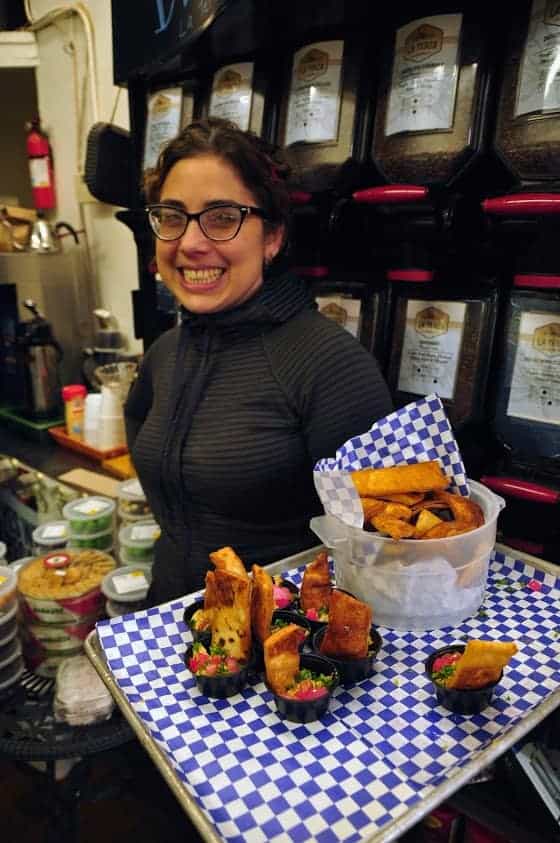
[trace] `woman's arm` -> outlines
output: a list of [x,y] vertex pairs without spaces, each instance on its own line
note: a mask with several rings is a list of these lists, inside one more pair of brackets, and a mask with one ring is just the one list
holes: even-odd
[[143,359],[136,379],[133,383],[124,406],[124,412],[127,442],[129,451],[132,451],[137,435],[145,420],[152,404],[153,399],[151,361],[148,354]]

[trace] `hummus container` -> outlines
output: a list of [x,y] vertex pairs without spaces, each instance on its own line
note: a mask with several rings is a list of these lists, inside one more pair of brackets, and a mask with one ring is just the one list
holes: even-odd
[[69,548],[91,548],[111,552],[113,547],[113,531],[111,530],[108,532],[84,535],[71,535],[68,544]]
[[[103,579],[101,586],[102,592],[108,599],[117,603],[125,603],[130,604],[145,600],[151,583],[151,572],[149,567],[141,565],[132,565],[130,566],[122,566],[108,573]],[[126,611],[132,611],[129,607]]]
[[35,558],[25,564],[18,573],[18,587],[22,616],[26,624],[40,623],[57,624],[83,622],[89,618],[99,615],[103,608],[104,600],[101,590],[101,582],[106,573],[114,569],[116,565],[115,561],[109,554],[96,550],[79,550],[68,549]]
[[144,518],[149,518],[151,514],[144,492],[138,479],[133,478],[123,481],[119,486],[118,494],[119,514],[120,516],[127,519]]
[[17,584],[17,574],[11,567],[5,566],[0,566],[0,622],[3,616],[10,612],[16,604],[17,592],[16,588]]
[[396,540],[348,526],[335,517],[326,515],[311,519],[310,526],[329,550],[333,558],[336,584],[371,606],[376,625],[395,629],[422,631],[456,625],[477,612],[482,602],[486,585],[489,557],[495,543],[497,519],[505,501],[477,482],[469,480],[471,499],[480,505],[484,514],[485,523],[476,529],[454,537],[428,540]]
[[80,536],[95,535],[112,530],[116,505],[114,500],[101,496],[92,496],[72,500],[63,507],[63,516],[69,523],[69,528],[71,536]]
[[133,563],[138,562],[151,562],[153,559],[154,545],[161,533],[160,528],[156,521],[150,520],[122,526],[119,531],[119,545],[121,556],[125,554],[127,562]]
[[36,554],[47,553],[52,550],[60,549],[65,547],[68,541],[69,536],[68,523],[65,521],[53,521],[43,523],[36,527],[32,534],[32,538],[34,545],[34,550]]

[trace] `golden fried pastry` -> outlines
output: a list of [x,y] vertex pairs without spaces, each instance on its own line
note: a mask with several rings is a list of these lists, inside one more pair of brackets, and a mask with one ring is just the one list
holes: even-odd
[[224,570],[244,578],[248,579],[248,574],[244,566],[242,561],[231,547],[227,546],[210,553],[209,557],[217,570]]
[[372,524],[379,532],[384,533],[395,539],[401,539],[414,537],[415,531],[415,526],[403,520],[383,514],[372,518]]
[[368,651],[368,642],[370,629],[372,621],[372,610],[368,605],[350,595],[335,589],[332,593],[329,611],[329,621],[320,648],[321,654],[343,659],[366,658]]
[[251,619],[253,632],[256,637],[262,644],[269,635],[272,621],[272,616],[275,609],[273,586],[273,581],[269,574],[261,567],[255,564],[252,567],[253,583],[251,605]]
[[268,683],[272,690],[279,694],[283,694],[294,683],[296,674],[299,670],[300,656],[299,647],[305,634],[303,628],[295,624],[290,624],[273,632],[263,643],[266,678]]
[[435,527],[440,524],[445,523],[428,509],[422,509],[420,512],[415,525],[415,537],[418,538],[424,537],[428,530]]
[[351,477],[359,496],[379,497],[383,495],[407,492],[425,492],[446,489],[450,482],[449,478],[444,474],[438,461],[430,461],[396,466],[388,468],[372,469],[364,469],[352,472]]
[[514,642],[499,642],[480,640],[469,640],[466,646],[464,652],[455,664],[455,670],[446,682],[446,688],[479,688],[485,685],[498,680],[503,669],[509,662],[513,655],[519,651]]
[[374,516],[383,513],[385,510],[387,503],[386,501],[368,497],[362,497],[361,501],[364,514],[364,521],[369,523]]
[[425,497],[425,493],[410,492],[410,493],[402,492],[404,493],[387,494],[379,495],[380,498],[385,501],[403,504],[407,506],[412,506],[421,502]]
[[211,644],[225,649],[228,654],[238,659],[249,660],[251,648],[251,598],[252,584],[248,577],[244,578],[235,575],[223,570],[215,570],[214,575],[214,593],[216,602],[212,612],[211,629],[212,635]]
[[387,516],[397,518],[406,521],[410,521],[413,514],[411,508],[403,504],[388,502],[386,506],[383,514]]
[[481,507],[473,501],[468,498],[463,496],[442,491],[438,491],[435,496],[439,500],[445,503],[449,508],[453,514],[455,521],[472,525],[472,529],[478,527],[484,524],[484,516]]
[[302,580],[300,591],[300,602],[302,609],[306,612],[310,609],[320,610],[322,608],[329,606],[332,589],[328,559],[328,555],[326,551],[320,551],[312,562],[307,565]]

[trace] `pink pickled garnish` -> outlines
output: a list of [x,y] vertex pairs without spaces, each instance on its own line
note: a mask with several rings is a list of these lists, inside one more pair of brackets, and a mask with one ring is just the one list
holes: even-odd
[[283,609],[290,605],[292,601],[292,596],[291,592],[287,588],[280,586],[273,586],[273,597],[275,604],[278,608]]
[[306,611],[306,615],[305,615],[307,619],[315,621],[319,621],[319,616],[316,608],[311,608]]
[[295,695],[296,698],[300,700],[313,700],[322,697],[328,693],[328,689],[324,686],[323,687],[304,689],[298,690]]
[[539,581],[532,579],[527,584],[529,589],[533,591],[538,591],[539,593],[542,589],[542,585]]

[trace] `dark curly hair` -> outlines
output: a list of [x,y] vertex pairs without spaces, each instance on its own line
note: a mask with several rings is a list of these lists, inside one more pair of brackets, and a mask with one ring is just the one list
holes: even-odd
[[214,117],[209,117],[188,125],[164,147],[159,156],[155,167],[147,171],[144,177],[144,191],[148,203],[159,201],[162,186],[173,165],[183,159],[206,155],[215,155],[233,167],[247,188],[255,197],[257,203],[266,213],[265,227],[276,229],[282,225],[287,232],[289,216],[289,197],[285,182],[286,166],[278,157],[279,153],[252,132],[240,130],[234,122]]

